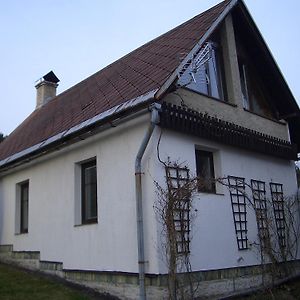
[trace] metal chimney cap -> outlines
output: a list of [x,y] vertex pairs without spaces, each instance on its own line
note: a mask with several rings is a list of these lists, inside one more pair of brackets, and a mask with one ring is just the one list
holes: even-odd
[[60,81],[54,73],[55,72],[51,71],[50,72],[43,76],[42,78],[46,81],[53,83],[58,83]]
[[47,83],[48,85],[50,84],[56,87],[58,86],[58,82],[60,81],[56,76],[53,71],[51,71],[39,79],[35,81],[35,86],[37,89],[42,85]]

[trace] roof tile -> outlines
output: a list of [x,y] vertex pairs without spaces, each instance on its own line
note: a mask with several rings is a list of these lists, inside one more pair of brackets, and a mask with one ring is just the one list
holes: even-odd
[[117,105],[144,94],[154,89],[161,87],[179,64],[182,53],[188,53],[194,46],[224,9],[231,0],[226,0],[212,8],[137,49],[59,95],[40,108],[36,110],[0,144],[0,161],[10,156],[43,141],[64,131]]

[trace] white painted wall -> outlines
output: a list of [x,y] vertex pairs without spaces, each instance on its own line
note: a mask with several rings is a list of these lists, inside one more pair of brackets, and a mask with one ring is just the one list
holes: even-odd
[[[216,151],[214,156],[215,160],[215,171],[217,177],[229,176],[245,177],[245,181],[249,183],[251,179],[260,180],[266,182],[267,197],[270,197],[269,182],[273,182],[282,183],[285,196],[295,194],[297,188],[294,162],[279,159],[227,146],[222,145],[192,136],[182,134],[167,130],[163,130],[160,146],[160,155],[164,161],[170,156],[171,161],[179,161],[189,166],[191,173],[195,175],[196,171],[195,152],[195,146],[199,146],[207,149]],[[245,266],[255,264],[259,264],[259,254],[255,248],[240,251],[238,250],[233,219],[230,196],[228,189],[223,186],[218,186],[217,189],[218,194],[196,193],[193,204],[197,212],[193,224],[191,248],[191,261],[193,270],[201,270],[218,269],[239,266]],[[255,216],[252,209],[247,209],[248,231],[248,238],[249,242],[257,241],[257,230]],[[156,179],[163,185],[165,181],[163,167],[161,164],[156,161]],[[167,272],[163,263],[161,264],[160,272]],[[240,257],[244,259],[239,262],[236,260]],[[156,139],[158,139],[158,132],[156,132]]]
[[[138,272],[137,259],[136,226],[136,215],[134,165],[135,157],[149,122],[149,114],[123,124],[37,160],[37,161],[0,178],[0,244],[13,244],[15,251],[40,251],[42,260],[62,262],[65,269],[74,269],[108,271]],[[196,194],[194,204],[197,212],[193,228],[191,250],[191,262],[194,270],[218,269],[259,263],[257,253],[250,250],[238,251],[231,208],[230,196],[226,188],[221,186],[218,190],[219,195],[203,194]],[[296,180],[293,162],[269,157],[203,140],[196,137],[185,135],[164,129],[160,146],[161,158],[181,161],[188,165],[192,173],[196,173],[195,158],[195,145],[215,150],[215,169],[217,176],[230,175],[265,181],[267,189],[270,181],[283,183],[285,195],[296,192]],[[165,181],[163,166],[158,162],[156,148],[161,128],[157,127],[145,153],[143,161],[143,192],[145,244],[146,273],[166,273],[166,265],[161,256],[161,228],[153,209],[156,199],[155,180],[163,185]],[[75,226],[75,205],[77,185],[75,170],[76,163],[97,156],[98,188],[98,224]],[[15,235],[15,224],[16,184],[29,179],[29,233]],[[248,213],[249,240],[253,241],[257,236],[254,214]],[[239,264],[237,260],[241,255],[243,259]]]
[[[136,214],[134,164],[136,154],[150,120],[148,114],[97,135],[53,154],[49,158],[0,178],[0,244],[13,244],[15,251],[40,251],[42,260],[63,262],[63,267],[69,269],[97,270],[134,272],[138,272],[137,261]],[[75,177],[75,169],[76,163],[97,156],[98,194],[98,224],[75,226],[75,210],[74,206],[78,181]],[[15,217],[16,183],[29,179],[29,234],[15,234]],[[156,238],[155,221],[152,216],[152,203],[154,190],[149,188],[149,179],[145,186],[148,201],[145,208],[150,214],[151,218],[146,218],[145,229],[151,241],[146,243],[148,260],[147,271],[151,273],[157,272],[156,253],[153,242]],[[148,173],[152,166],[145,155],[144,163]]]

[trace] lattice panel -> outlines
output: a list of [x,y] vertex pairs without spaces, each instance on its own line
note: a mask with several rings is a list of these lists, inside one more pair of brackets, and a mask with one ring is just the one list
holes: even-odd
[[174,226],[176,237],[176,246],[178,254],[185,254],[190,252],[189,246],[190,244],[190,194],[188,187],[189,177],[189,169],[185,167],[173,166],[166,166],[166,176],[168,188],[172,195],[176,195],[175,198],[173,210],[173,218]]
[[280,247],[285,247],[286,245],[286,235],[285,220],[284,207],[283,186],[282,184],[274,183],[270,183],[270,187],[272,199],[274,213],[275,221],[279,243]]
[[239,250],[243,250],[248,249],[247,226],[246,198],[245,195],[245,179],[239,177],[229,176],[228,179],[230,193],[234,223],[235,227],[237,242]]
[[261,244],[261,246],[265,246],[265,242],[268,238],[269,237],[269,233],[267,221],[268,221],[267,216],[267,204],[266,195],[265,182],[260,181],[256,180],[251,180],[252,195],[253,197],[256,216],[257,225],[258,229],[258,234]]

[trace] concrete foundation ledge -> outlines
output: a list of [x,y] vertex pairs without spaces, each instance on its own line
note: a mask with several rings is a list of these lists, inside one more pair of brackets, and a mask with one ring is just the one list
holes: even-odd
[[0,253],[5,253],[14,251],[13,250],[13,245],[0,245]]
[[[0,245],[0,261],[21,266],[29,269],[36,270],[63,278],[71,282],[92,288],[101,293],[107,293],[125,299],[138,299],[139,292],[138,279],[138,273],[133,273],[110,271],[78,270],[72,269],[64,269],[62,262],[40,260],[40,251],[13,251],[13,245]],[[247,290],[269,285],[283,278],[284,271],[289,270],[290,274],[294,276],[300,274],[300,260],[295,260],[276,266],[279,276],[275,281],[271,274],[274,266],[268,265],[260,265],[239,267],[215,270],[205,270],[192,272],[189,276],[197,290],[196,296],[211,299],[215,299]],[[146,274],[145,276],[147,295],[147,299],[168,299],[168,274]],[[185,273],[177,275],[183,287],[183,292],[188,289],[188,281]]]
[[40,261],[40,267],[41,271],[45,270],[54,271],[62,271],[63,269],[63,263],[61,262],[45,261]]
[[12,251],[12,258],[15,259],[26,259],[39,260],[40,258],[40,252],[36,251]]

